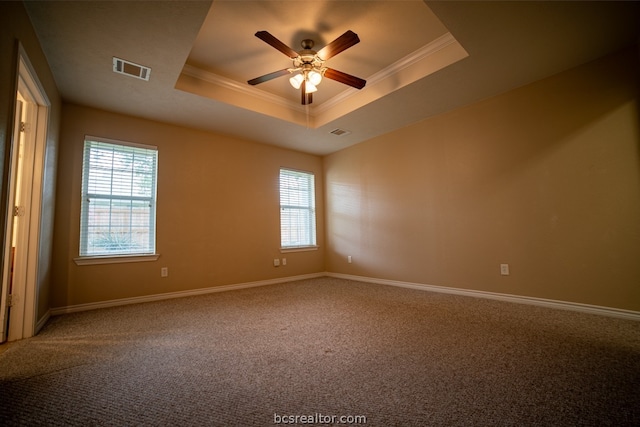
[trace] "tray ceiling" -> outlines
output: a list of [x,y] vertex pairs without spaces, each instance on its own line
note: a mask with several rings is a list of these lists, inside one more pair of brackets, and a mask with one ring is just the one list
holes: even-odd
[[[218,133],[320,155],[327,154],[455,108],[510,90],[594,59],[638,42],[639,2],[560,2],[352,1],[29,1],[25,4],[64,101]],[[361,42],[327,61],[327,66],[368,80],[361,91],[324,79],[309,109],[299,104],[299,92],[290,87],[286,76],[257,86],[248,86],[246,80],[290,66],[288,58],[253,35],[265,29],[297,51],[303,38],[314,39],[317,50],[349,29],[359,34]],[[114,57],[152,68],[148,82],[111,71]]]

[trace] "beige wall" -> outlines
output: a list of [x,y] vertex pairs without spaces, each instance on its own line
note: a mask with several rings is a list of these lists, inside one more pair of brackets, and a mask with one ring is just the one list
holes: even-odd
[[[55,194],[58,130],[60,119],[60,98],[50,69],[22,2],[2,1],[0,5],[0,158],[0,180],[2,187],[2,195],[0,203],[0,224],[5,224],[5,216],[7,200],[6,194],[8,150],[11,144],[15,103],[17,88],[16,83],[18,43],[22,46],[33,67],[50,103],[44,171],[42,217],[40,231],[39,254],[36,284],[36,322],[48,314],[51,271],[51,258]],[[0,241],[4,241],[4,225],[0,233]]]
[[[473,105],[458,109],[323,158],[208,133],[68,104],[63,109],[54,247],[54,282],[51,307],[57,307],[328,271],[362,276],[640,310],[640,185],[639,124],[636,51],[631,51],[603,59]],[[162,257],[156,262],[77,267],[72,259],[78,255],[79,202],[83,135],[87,134],[159,146],[158,251]],[[280,165],[312,171],[317,177],[319,251],[279,254],[277,176]],[[287,256],[288,266],[273,268],[271,260]],[[511,276],[500,276],[499,263],[509,263]],[[169,278],[160,278],[160,267],[169,267]]]
[[[467,107],[452,111],[328,156],[324,161],[326,196],[327,270],[332,272],[426,284],[538,297],[636,310],[640,310],[640,177],[637,49],[603,59]],[[509,263],[511,276],[500,276],[499,263]],[[346,263],[348,255],[353,256],[353,264]]]
[[[63,109],[54,246],[55,250],[52,307],[60,307],[115,299],[182,291],[320,272],[324,271],[324,243],[322,158],[214,134],[64,103]],[[156,145],[159,152],[157,223],[157,251],[160,255],[159,261],[123,264],[77,266],[72,259],[78,257],[82,151],[85,135]],[[319,251],[280,254],[278,177],[280,166],[309,171],[316,174],[317,218]],[[287,266],[273,267],[273,258],[287,257]],[[160,278],[160,267],[169,267],[169,278]]]

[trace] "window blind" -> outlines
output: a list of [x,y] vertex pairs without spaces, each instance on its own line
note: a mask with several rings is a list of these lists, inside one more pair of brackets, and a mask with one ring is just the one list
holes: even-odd
[[281,169],[279,185],[280,189],[281,248],[291,248],[316,246],[315,188],[314,175],[310,173],[286,169]]
[[124,143],[116,143],[91,137],[85,140],[83,161],[80,239],[80,256],[151,254],[155,253],[156,191],[157,163],[158,152],[156,147]]

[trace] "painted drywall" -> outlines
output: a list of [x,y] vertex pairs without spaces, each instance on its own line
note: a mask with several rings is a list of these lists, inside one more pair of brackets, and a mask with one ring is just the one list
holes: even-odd
[[[184,291],[314,273],[324,272],[324,243],[322,158],[315,156],[224,136],[69,104],[63,104],[55,232],[54,285],[52,289],[52,307],[63,307],[117,299]],[[72,260],[79,255],[79,235],[82,151],[85,135],[158,146],[157,245],[158,261],[150,262],[79,266]],[[278,183],[280,166],[313,172],[316,176],[318,251],[280,253],[279,193]],[[273,267],[273,259],[287,257],[287,266]],[[168,267],[169,277],[161,277],[161,267]]]
[[[0,164],[2,193],[0,213],[0,224],[6,224],[7,184],[8,147],[11,145],[15,103],[17,76],[18,43],[22,46],[50,102],[44,171],[40,236],[36,284],[36,322],[46,317],[50,308],[49,301],[50,292],[53,221],[55,198],[55,185],[57,161],[57,148],[61,101],[49,66],[22,2],[4,2],[0,3],[0,153],[3,160]],[[0,241],[4,241],[4,225],[0,230]]]
[[[328,156],[324,160],[327,240],[327,271],[368,277],[544,298],[640,311],[640,178],[638,86],[638,50],[634,48],[457,110],[429,119]],[[510,276],[501,276],[499,264],[509,263]]]

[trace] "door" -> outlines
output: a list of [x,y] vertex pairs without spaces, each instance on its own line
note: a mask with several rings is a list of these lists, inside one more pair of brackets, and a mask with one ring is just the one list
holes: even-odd
[[38,260],[39,230],[44,158],[44,148],[46,140],[46,128],[48,111],[46,98],[26,58],[21,51],[19,66],[19,78],[14,123],[14,130],[9,152],[8,194],[4,243],[4,257],[2,264],[2,291],[0,305],[0,342],[30,337],[35,331],[37,266]]
[[[14,208],[12,212],[8,212],[6,229],[5,254],[3,277],[2,297],[0,309],[1,321],[1,331],[0,342],[6,341],[8,332],[9,322],[9,312],[14,294],[13,288],[14,280],[14,276],[16,235],[15,230],[17,221],[13,215],[16,213]],[[17,176],[18,165],[20,158],[20,149],[24,146],[22,133],[23,125],[23,113],[24,99],[20,93],[18,93],[16,104],[16,112],[14,120],[14,132],[12,141],[17,142],[17,146],[18,150],[12,150],[11,157],[10,166],[9,206],[15,206],[14,201],[16,198],[16,185],[12,185],[11,181],[15,181],[14,176]]]

